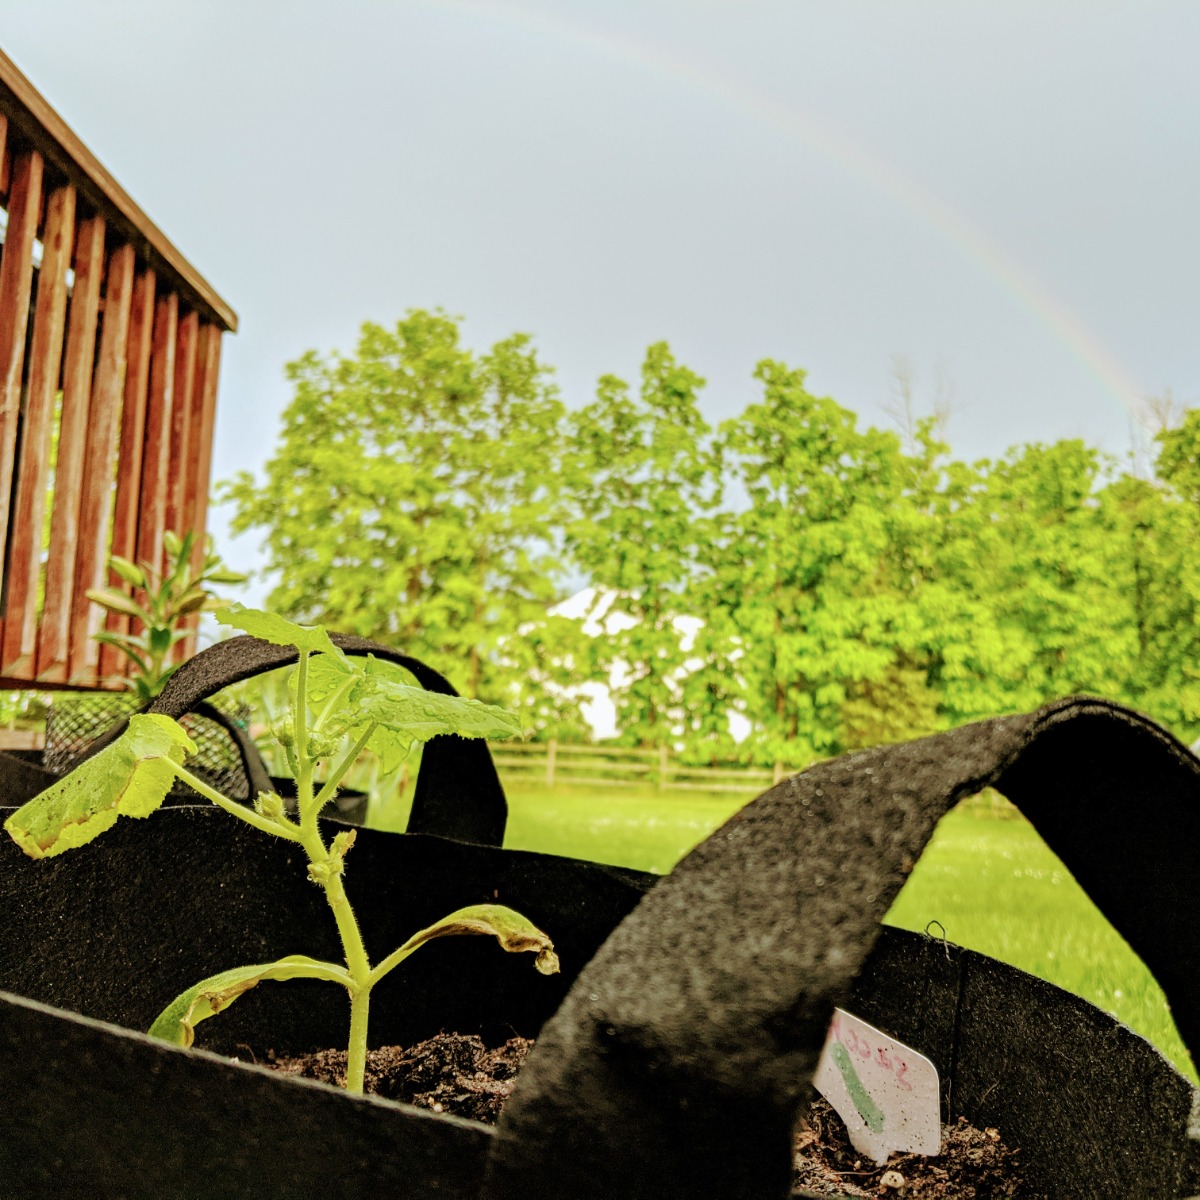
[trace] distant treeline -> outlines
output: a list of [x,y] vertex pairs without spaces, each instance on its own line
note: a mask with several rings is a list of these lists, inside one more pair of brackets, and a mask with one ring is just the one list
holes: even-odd
[[[1190,740],[1200,731],[1200,409],[1158,435],[1156,463],[1140,478],[1079,440],[1020,446],[1001,458],[968,464],[953,458],[935,419],[902,421],[899,432],[860,427],[854,413],[805,389],[805,372],[768,359],[756,367],[757,399],[736,417],[712,429],[697,404],[704,382],[659,343],[648,349],[637,386],[605,375],[589,404],[568,410],[528,336],[514,335],[480,355],[463,346],[454,319],[416,310],[391,329],[366,324],[353,356],[307,354],[287,368],[295,393],[264,480],[243,474],[223,489],[236,508],[235,530],[260,529],[278,583],[269,602],[284,615],[395,644],[441,668],[465,693],[519,708],[542,735],[584,736],[577,685],[610,681],[625,743],[682,745],[694,761],[798,762],[882,741],[904,738],[1080,692],[1109,696],[1145,711]],[[608,606],[608,633],[587,637],[578,621],[546,615],[570,579],[590,582]],[[743,714],[751,735],[736,746],[728,729],[730,712]]]

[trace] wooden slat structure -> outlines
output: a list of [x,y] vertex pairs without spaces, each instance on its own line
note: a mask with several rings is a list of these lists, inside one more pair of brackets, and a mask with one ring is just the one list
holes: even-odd
[[[109,553],[162,566],[164,533],[205,530],[222,334],[236,330],[237,315],[157,228],[7,57],[0,52],[0,471],[0,687],[26,686],[91,688],[121,686],[125,657],[93,640],[106,615],[86,598],[87,590],[110,581],[105,566]],[[123,629],[124,624],[109,616],[108,628]]]

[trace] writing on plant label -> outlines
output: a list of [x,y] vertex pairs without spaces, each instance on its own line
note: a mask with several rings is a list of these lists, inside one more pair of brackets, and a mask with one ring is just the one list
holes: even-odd
[[882,1165],[894,1151],[934,1155],[940,1151],[940,1109],[938,1071],[930,1059],[840,1008],[835,1011],[814,1079],[814,1086],[826,1098],[845,1123],[851,1143],[861,1153]]

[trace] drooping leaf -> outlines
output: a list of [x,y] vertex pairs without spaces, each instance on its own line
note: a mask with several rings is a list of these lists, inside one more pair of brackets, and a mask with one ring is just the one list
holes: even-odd
[[87,843],[113,825],[119,815],[146,817],[162,804],[175,778],[171,763],[182,763],[188,753],[195,753],[195,745],[181,727],[167,716],[138,714],[131,717],[125,734],[13,813],[3,827],[26,854],[34,858],[51,857]]
[[462,935],[482,935],[495,937],[504,950],[511,953],[531,952],[536,954],[534,966],[538,972],[547,975],[559,973],[560,965],[550,937],[519,913],[503,905],[486,904],[466,907],[452,913],[417,933],[376,967],[372,975],[373,982],[381,978],[425,943],[440,937]]
[[280,616],[246,608],[239,604],[232,604],[216,613],[217,622],[245,632],[276,645],[293,646],[303,652],[322,653],[328,654],[341,661],[346,660],[343,652],[333,644],[326,630],[320,626],[304,626],[291,622]]
[[328,980],[350,986],[351,980],[346,968],[300,955],[292,955],[271,963],[234,968],[202,980],[176,997],[156,1019],[148,1031],[149,1035],[187,1048],[193,1044],[195,1027],[199,1022],[217,1014],[263,980],[286,980],[296,978],[312,978]]

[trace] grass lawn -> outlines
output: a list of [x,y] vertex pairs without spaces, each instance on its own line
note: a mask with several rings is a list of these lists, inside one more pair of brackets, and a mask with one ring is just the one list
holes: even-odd
[[[885,921],[920,932],[932,920],[940,921],[951,941],[1010,963],[1080,995],[1113,1014],[1158,1047],[1184,1074],[1198,1078],[1171,1018],[1160,988],[1122,938],[1115,932],[1028,823],[1009,806],[972,801],[946,816]],[[511,808],[506,845],[663,872],[731,814],[746,797],[625,790],[554,789],[512,781],[506,783]]]

